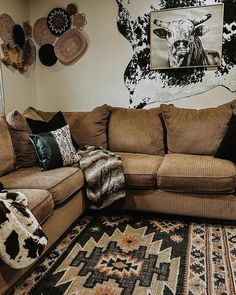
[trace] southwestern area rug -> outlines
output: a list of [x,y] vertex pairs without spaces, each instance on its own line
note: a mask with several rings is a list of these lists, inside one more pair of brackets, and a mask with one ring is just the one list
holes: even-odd
[[168,295],[175,294],[202,295],[206,294],[217,295],[231,295],[236,294],[236,222],[226,222],[208,221],[204,219],[186,219],[155,214],[131,215],[133,214],[110,215],[102,213],[98,215],[89,214],[79,219],[67,233],[41,261],[25,279],[23,283],[15,287],[9,294],[64,295],[62,294],[79,295]]

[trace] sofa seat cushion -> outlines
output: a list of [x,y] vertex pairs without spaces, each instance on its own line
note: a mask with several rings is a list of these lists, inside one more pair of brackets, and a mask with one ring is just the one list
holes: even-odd
[[16,189],[14,190],[9,190],[9,192],[22,192],[26,197],[28,201],[28,206],[36,218],[39,223],[42,224],[51,214],[53,212],[54,204],[52,196],[49,191],[45,190],[33,189]]
[[158,156],[145,154],[127,153],[119,152],[118,154],[121,158],[123,163],[123,167],[126,181],[127,188],[142,188],[144,189],[149,188],[153,188],[157,186],[156,177],[157,171],[163,159],[163,156]]
[[75,192],[83,186],[84,182],[84,177],[82,172],[79,168],[73,167],[64,167],[51,170],[47,171],[41,171],[40,167],[35,166],[30,168],[22,168],[15,171],[0,178],[0,180],[4,185],[8,189],[15,189],[19,188],[28,189],[41,189],[48,190],[51,194],[53,198],[55,205],[57,205],[63,202]]
[[217,159],[210,156],[189,155],[175,154],[166,154],[157,174],[157,183],[160,189],[170,191],[192,193],[227,193],[234,192],[235,188],[235,175],[236,171],[233,163],[226,160]]

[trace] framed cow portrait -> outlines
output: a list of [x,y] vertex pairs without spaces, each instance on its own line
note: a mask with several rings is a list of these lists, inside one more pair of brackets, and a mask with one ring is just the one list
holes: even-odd
[[215,5],[170,9],[157,10],[150,13],[150,38],[151,42],[150,53],[150,70],[161,69],[175,68],[198,67],[208,67],[212,66],[216,67],[221,65],[223,29],[223,24],[224,4],[219,4]]

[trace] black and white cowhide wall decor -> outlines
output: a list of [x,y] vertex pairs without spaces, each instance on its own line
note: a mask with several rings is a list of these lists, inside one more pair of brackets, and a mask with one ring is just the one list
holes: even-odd
[[[117,23],[120,33],[131,43],[133,50],[133,56],[124,73],[124,82],[129,91],[129,103],[131,108],[143,108],[147,105],[157,102],[167,102],[201,93],[221,85],[233,92],[236,92],[236,0],[220,1],[214,0],[132,0],[116,0],[119,8]],[[223,37],[222,62],[220,67],[210,69],[198,67],[199,68],[191,68],[159,70],[150,70],[150,11],[164,9],[186,7],[219,4],[224,2],[224,18]]]

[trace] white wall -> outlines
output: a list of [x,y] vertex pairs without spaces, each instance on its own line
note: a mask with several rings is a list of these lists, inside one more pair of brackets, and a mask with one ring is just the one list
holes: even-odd
[[[4,65],[2,65],[3,71],[5,99],[6,107],[6,113],[14,109],[23,110],[31,104],[36,104],[36,97],[35,86],[34,71],[30,70],[25,74],[23,75],[16,71],[11,68],[8,68]],[[7,13],[13,18],[14,22],[22,25],[23,21],[29,20],[30,15],[29,10],[29,5],[28,0],[0,0],[0,9],[1,13]],[[2,58],[2,51],[1,56]]]
[[[44,67],[38,60],[36,73],[37,101],[37,106],[42,109],[49,110],[89,110],[98,105],[105,103],[117,106],[128,106],[128,92],[123,81],[123,73],[132,56],[132,49],[130,44],[118,31],[116,22],[118,10],[118,7],[115,0],[80,0],[74,3],[77,3],[80,11],[86,14],[88,23],[83,30],[88,40],[88,48],[83,57],[72,66],[62,66],[58,61],[57,65],[50,68]],[[217,105],[235,99],[236,95],[221,87],[217,87],[209,92],[189,98],[181,99],[173,103],[177,106],[181,106],[196,108],[200,108]],[[42,16],[46,16],[51,9],[58,6],[64,7],[72,1],[62,0],[30,0],[31,15],[32,23]]]
[[[57,7],[65,7],[72,2],[77,3],[80,12],[87,15],[87,24],[83,31],[87,38],[88,42],[88,48],[84,55],[73,66],[62,66],[59,61],[52,67],[44,67],[37,58],[36,70],[23,76],[17,72],[13,73],[4,67],[4,76],[7,107],[7,111],[16,108],[21,110],[30,105],[37,107],[44,110],[63,110],[67,111],[80,110],[90,110],[96,106],[106,103],[115,106],[128,106],[128,91],[124,84],[123,77],[124,71],[132,56],[132,49],[130,43],[119,33],[116,23],[118,8],[115,0],[78,0],[74,1],[68,0],[0,0],[0,7],[1,11],[8,13],[13,17],[15,21],[22,21],[27,18],[28,3],[29,1],[29,14],[32,26],[38,18],[46,16],[51,9]],[[174,101],[175,106],[180,106],[194,108],[200,108],[218,105],[236,98],[236,95],[221,87],[218,87],[208,92],[191,97]]]
[[[59,61],[51,68],[43,66],[38,59],[36,73],[37,101],[38,108],[49,110],[61,109],[66,110],[89,110],[98,105],[105,103],[119,106],[128,106],[128,92],[123,82],[123,73],[132,55],[132,50],[130,44],[118,32],[116,24],[117,12],[118,11],[116,2],[112,0],[82,0],[73,2],[78,4],[79,11],[86,14],[88,22],[84,29],[84,33],[88,41],[88,48],[84,55],[72,66],[62,66]],[[39,18],[47,15],[52,8],[59,7],[64,7],[72,1],[54,0],[30,0],[32,25]]]

